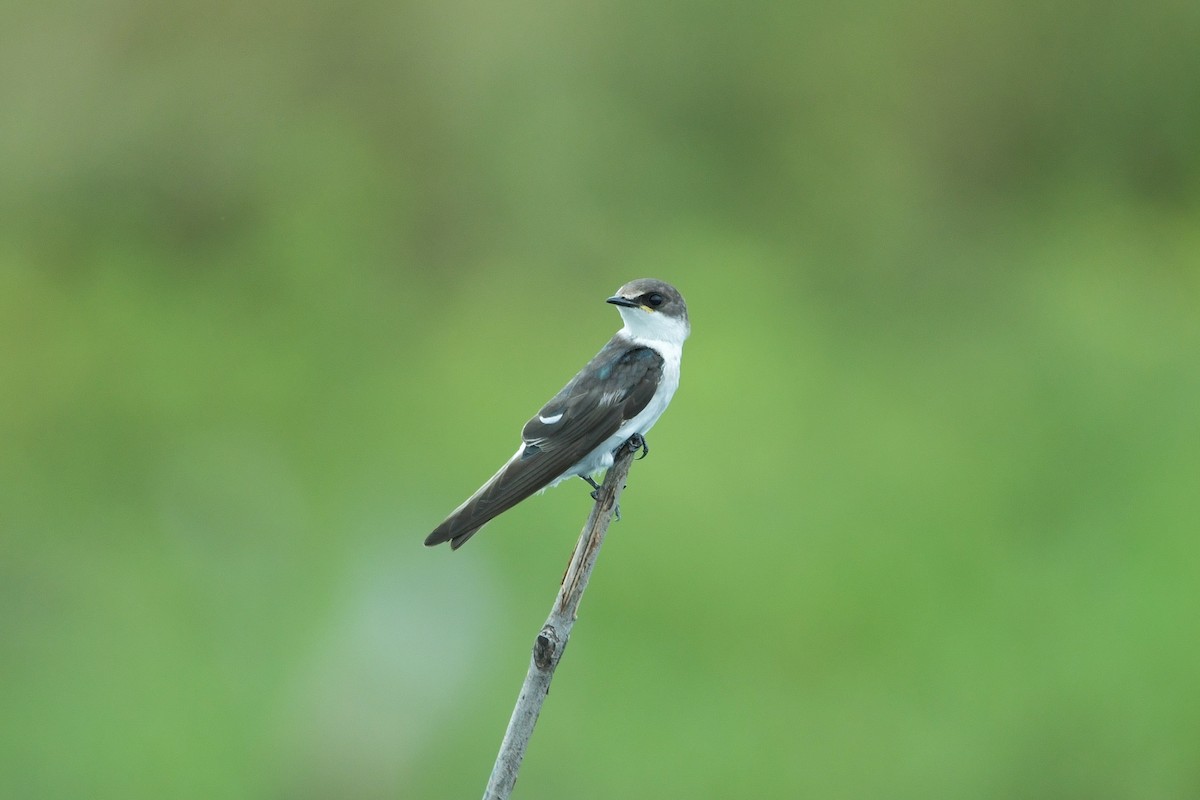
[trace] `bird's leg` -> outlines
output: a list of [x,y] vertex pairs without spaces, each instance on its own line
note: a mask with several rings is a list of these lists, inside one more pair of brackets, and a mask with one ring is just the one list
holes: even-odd
[[641,454],[636,458],[640,460],[648,455],[649,450],[647,441],[644,436],[635,433],[628,439],[627,444],[633,452],[641,449]]
[[[598,484],[589,476],[579,476],[594,488],[590,495],[593,500],[598,501],[599,497],[599,491],[602,487]],[[621,517],[619,503],[614,509],[616,521],[620,521]]]
[[594,481],[590,476],[582,475],[580,477],[593,487],[593,490],[590,494],[593,500],[598,500],[598,493],[601,487],[601,486]]

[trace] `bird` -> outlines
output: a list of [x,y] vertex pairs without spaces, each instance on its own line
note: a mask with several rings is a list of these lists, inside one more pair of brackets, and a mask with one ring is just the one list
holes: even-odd
[[524,425],[518,450],[500,469],[425,538],[426,547],[449,542],[452,550],[458,549],[489,521],[532,495],[577,475],[592,486],[594,499],[599,488],[594,476],[613,465],[615,452],[632,437],[639,436],[643,457],[649,452],[644,437],[666,409],[679,386],[682,345],[691,333],[685,298],[671,285],[658,279],[637,279],[623,285],[606,302],[614,305],[625,323],[602,349]]

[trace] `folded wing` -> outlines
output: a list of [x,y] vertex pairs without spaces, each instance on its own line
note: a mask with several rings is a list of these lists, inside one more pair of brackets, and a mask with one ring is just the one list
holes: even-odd
[[620,426],[643,410],[654,395],[662,374],[663,358],[653,349],[641,347],[629,349],[627,344],[615,338],[526,424],[522,432],[522,446],[503,467],[426,538],[426,546],[449,541],[455,550],[487,522],[558,479],[619,430]]

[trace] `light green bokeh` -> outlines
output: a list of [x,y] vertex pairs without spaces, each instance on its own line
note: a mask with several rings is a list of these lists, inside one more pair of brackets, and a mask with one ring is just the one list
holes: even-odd
[[903,6],[440,4],[30,4],[0,30],[0,797],[448,798],[480,795],[529,656],[589,502],[583,487],[562,486],[498,519],[459,553],[422,548],[422,537],[512,451],[521,425],[613,333],[619,318],[601,300],[631,277],[660,276],[683,290],[694,319],[679,394],[637,466],[522,772],[517,797],[1174,798],[1200,795],[1200,590],[1200,5],[928,3]]

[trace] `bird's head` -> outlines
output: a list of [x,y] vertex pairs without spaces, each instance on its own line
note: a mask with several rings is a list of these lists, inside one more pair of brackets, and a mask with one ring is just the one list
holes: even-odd
[[616,305],[625,323],[625,331],[633,338],[664,342],[681,345],[690,333],[690,325],[685,301],[677,290],[669,284],[656,279],[638,279],[625,284],[607,302]]

